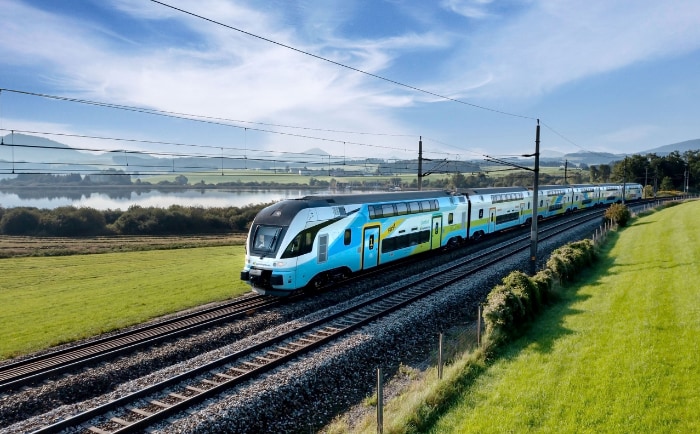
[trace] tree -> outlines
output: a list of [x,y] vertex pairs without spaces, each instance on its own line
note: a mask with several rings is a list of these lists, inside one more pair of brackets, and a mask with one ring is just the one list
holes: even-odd
[[599,182],[600,178],[600,171],[598,167],[593,165],[589,167],[590,177],[590,182],[595,183]]
[[660,187],[660,190],[665,191],[671,191],[675,189],[672,179],[668,176],[665,176],[662,180]]
[[175,177],[175,183],[179,185],[187,185],[188,183],[188,179],[186,176],[182,175],[179,175]]

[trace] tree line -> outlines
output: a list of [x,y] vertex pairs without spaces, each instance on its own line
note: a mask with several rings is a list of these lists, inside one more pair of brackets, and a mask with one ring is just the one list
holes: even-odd
[[[686,182],[690,191],[697,191],[700,186],[700,151],[687,151],[682,155],[678,152],[673,152],[665,156],[659,156],[655,154],[639,155],[633,155],[613,163],[587,166],[583,165],[577,170],[569,170],[565,177],[561,175],[553,175],[540,172],[539,180],[541,185],[550,184],[613,183],[638,183],[654,191],[685,191]],[[483,173],[466,176],[460,173],[455,174],[448,180],[434,180],[429,184],[434,187],[459,188],[526,186],[532,185],[533,176],[531,172],[516,172],[500,177],[491,177]]]
[[39,209],[31,207],[20,207],[7,209],[0,207],[0,235],[51,236],[141,235],[162,235],[211,234],[237,232],[246,232],[249,224],[260,210],[270,204],[261,204],[242,207],[208,208],[194,207],[186,207],[174,205],[167,208],[132,206],[127,211],[115,210],[102,211],[91,208],[77,208],[70,205],[53,209]]

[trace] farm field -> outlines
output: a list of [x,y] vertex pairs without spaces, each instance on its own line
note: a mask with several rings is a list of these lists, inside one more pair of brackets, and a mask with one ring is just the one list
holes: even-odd
[[205,247],[168,250],[155,250],[45,257],[24,257],[0,259],[0,360],[140,323],[153,318],[208,303],[234,297],[249,291],[249,287],[239,280],[239,273],[244,261],[244,247],[240,244],[220,247]]
[[700,292],[696,283],[700,278],[700,224],[697,219],[700,208],[700,200],[644,216],[620,233],[616,242],[603,253],[603,260],[582,282],[564,292],[564,300],[546,312],[521,339],[506,347],[495,362],[482,373],[432,429],[434,433],[547,432],[700,432],[700,374]]
[[179,249],[184,248],[241,245],[245,242],[246,234],[193,235],[185,236],[181,235],[173,236],[109,236],[87,237],[50,237],[12,236],[0,235],[0,258],[35,256],[56,256],[82,254],[140,251],[163,249]]

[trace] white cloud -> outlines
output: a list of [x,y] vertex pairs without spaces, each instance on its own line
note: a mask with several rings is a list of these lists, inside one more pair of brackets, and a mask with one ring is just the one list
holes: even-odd
[[493,15],[487,11],[487,6],[492,3],[492,0],[444,0],[440,3],[442,7],[465,17],[475,19],[483,19]]
[[561,85],[594,75],[620,69],[634,64],[690,52],[700,48],[700,3],[692,0],[681,0],[670,4],[651,0],[603,1],[582,2],[570,0],[555,2],[538,2],[511,21],[495,23],[475,36],[469,35],[463,52],[452,61],[454,79],[448,86],[469,89],[469,83],[484,81],[484,77],[492,77],[487,86],[466,95],[492,99],[531,97],[544,94]]

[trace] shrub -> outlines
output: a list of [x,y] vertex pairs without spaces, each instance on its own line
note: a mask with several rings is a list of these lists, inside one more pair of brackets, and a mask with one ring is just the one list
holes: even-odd
[[521,271],[514,271],[503,279],[503,284],[511,290],[521,302],[524,308],[523,319],[534,317],[534,314],[539,311],[541,304],[541,300],[538,287],[535,284],[531,278]]
[[573,280],[577,272],[583,268],[592,264],[596,257],[593,241],[588,239],[579,241],[561,247],[553,251],[545,265],[559,278],[560,282],[569,281]]
[[619,226],[622,227],[626,226],[631,216],[629,210],[625,205],[619,204],[613,204],[605,211],[605,218],[612,221]]
[[36,233],[38,229],[40,220],[40,214],[38,210],[31,208],[14,208],[5,212],[0,220],[0,232],[6,235],[30,235]]
[[536,285],[540,297],[541,305],[548,303],[552,298],[552,289],[554,281],[554,274],[552,270],[548,268],[539,271],[532,279],[533,283]]

